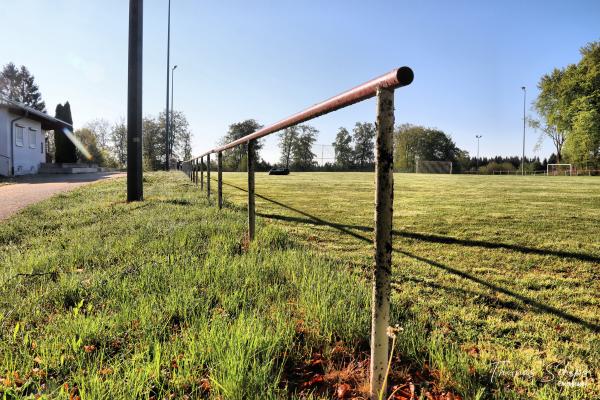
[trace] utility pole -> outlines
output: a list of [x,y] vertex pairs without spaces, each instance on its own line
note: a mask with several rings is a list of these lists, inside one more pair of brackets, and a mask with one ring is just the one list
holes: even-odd
[[170,65],[170,20],[171,0],[168,0],[168,21],[167,44],[167,65],[166,70],[167,74],[166,97],[165,124],[165,154],[166,158],[165,163],[165,170],[169,171],[170,168],[169,163],[170,154],[169,153],[169,146],[170,140],[169,136],[170,132],[169,109],[169,97]]
[[524,175],[525,155],[525,145],[526,123],[526,87],[522,85],[523,95],[523,139],[522,158],[521,171],[522,175]]
[[142,82],[143,52],[143,0],[130,0],[129,9],[129,31],[128,54],[128,86],[127,109],[127,201],[143,201],[142,137]]

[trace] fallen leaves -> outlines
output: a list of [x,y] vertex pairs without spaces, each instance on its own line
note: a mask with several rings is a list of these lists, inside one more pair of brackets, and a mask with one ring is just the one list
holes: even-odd
[[87,353],[91,353],[95,351],[96,350],[96,346],[94,345],[84,345],[83,347],[85,352]]
[[[369,392],[369,355],[367,351],[357,352],[337,341],[335,345],[325,351],[314,352],[310,358],[304,360],[299,364],[287,365],[283,384],[290,390],[303,398],[312,396],[342,399],[361,399],[368,398]],[[440,375],[438,371],[434,370],[427,364],[418,367],[401,359],[397,354],[393,360],[389,379],[388,394],[384,399],[395,400],[415,400],[419,399],[436,400],[463,400],[460,396],[448,391],[439,384]]]
[[336,392],[337,397],[338,399],[342,399],[349,398],[351,394],[352,389],[350,385],[346,383],[341,383],[343,384],[338,385]]

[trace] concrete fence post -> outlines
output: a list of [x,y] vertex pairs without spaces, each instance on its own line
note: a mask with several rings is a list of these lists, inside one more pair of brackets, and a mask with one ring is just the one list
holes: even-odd
[[210,175],[211,169],[210,154],[207,154],[207,183],[206,181],[207,189],[207,197],[210,201],[211,190],[211,186]]
[[204,188],[204,157],[200,157],[200,187],[202,191]]
[[375,263],[372,276],[372,312],[370,378],[370,399],[376,400],[383,391],[383,398],[387,398],[385,384],[388,356],[389,339],[387,335],[387,329],[389,325],[390,309],[392,241],[393,193],[393,139],[394,117],[394,89],[380,88],[377,90],[376,143],[376,175],[375,198]]
[[254,172],[255,164],[254,160],[255,156],[254,146],[255,142],[254,140],[249,140],[247,144],[247,162],[248,184],[248,236],[249,240],[253,240],[255,236],[255,176]]
[[222,152],[218,152],[218,161],[217,165],[218,169],[218,209],[222,209],[223,204],[222,183]]

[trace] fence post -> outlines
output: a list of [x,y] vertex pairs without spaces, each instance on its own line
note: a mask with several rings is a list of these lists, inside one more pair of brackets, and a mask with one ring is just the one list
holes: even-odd
[[202,191],[204,188],[204,157],[200,157],[200,187]]
[[210,177],[211,167],[210,158],[210,154],[211,153],[207,154],[207,198],[210,200],[211,189],[210,184]]
[[376,141],[376,176],[375,199],[375,264],[372,277],[373,284],[372,303],[371,352],[370,377],[370,398],[374,400],[379,398],[379,394],[383,392],[385,399],[385,377],[387,368],[389,340],[387,334],[389,323],[391,280],[392,234],[393,200],[393,153],[392,138],[394,123],[394,89],[378,88],[377,92]]
[[255,140],[249,140],[247,146],[247,162],[248,184],[248,236],[249,240],[253,240],[255,235],[255,185],[254,162],[255,155],[254,148]]
[[222,152],[218,152],[218,209],[222,209],[223,202],[222,187]]
[[196,185],[198,184],[198,161],[196,158],[194,161],[194,171],[193,180]]

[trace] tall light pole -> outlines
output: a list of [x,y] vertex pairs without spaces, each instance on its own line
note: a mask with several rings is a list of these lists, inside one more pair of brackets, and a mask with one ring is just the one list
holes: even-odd
[[482,136],[483,135],[476,135],[477,143],[477,157],[476,159],[477,171],[478,173],[479,157],[479,141]]
[[143,56],[143,0],[129,0],[129,29],[128,52],[128,83],[127,106],[127,201],[143,201],[142,137],[142,78]]
[[523,95],[523,141],[522,156],[522,160],[521,169],[522,175],[524,175],[525,155],[525,144],[526,122],[526,87],[522,85]]
[[173,137],[172,139],[174,128],[174,102],[173,98],[174,88],[174,70],[179,66],[175,65],[174,65],[171,70],[171,103],[170,120],[171,118],[170,125],[171,135],[168,137],[170,138],[169,143],[169,155],[170,155],[172,151]]
[[166,70],[167,74],[166,97],[165,127],[165,154],[166,158],[165,163],[165,170],[169,171],[169,160],[170,156],[169,151],[169,145],[170,141],[169,136],[170,132],[169,119],[169,97],[170,65],[170,20],[171,0],[168,0],[168,23],[167,46],[167,65]]

